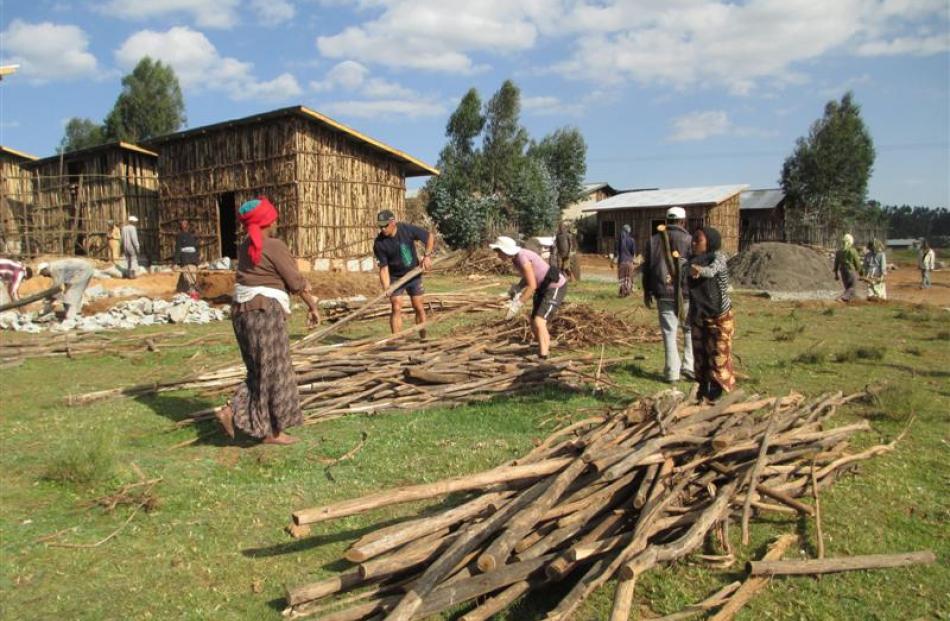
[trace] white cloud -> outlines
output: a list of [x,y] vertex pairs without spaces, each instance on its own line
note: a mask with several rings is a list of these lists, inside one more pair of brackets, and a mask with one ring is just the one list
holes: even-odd
[[368,118],[393,117],[407,117],[412,118],[438,116],[442,115],[447,111],[441,103],[431,101],[391,100],[349,100],[326,103],[320,106],[321,110],[331,114],[346,116]]
[[741,137],[750,137],[767,138],[777,136],[777,131],[744,126],[738,126],[733,123],[726,112],[721,110],[711,110],[693,112],[678,117],[672,120],[672,131],[668,137],[669,141],[675,142],[700,141],[717,136],[730,135]]
[[260,22],[268,26],[272,26],[281,24],[293,19],[296,13],[294,5],[287,0],[251,0],[250,7]]
[[352,99],[320,105],[322,109],[331,110],[352,116],[369,117],[400,116],[418,117],[439,115],[445,112],[444,105],[411,89],[384,79],[370,76],[370,69],[356,61],[348,60],[339,63],[330,69],[322,80],[310,82],[311,90],[322,93],[337,92],[359,96],[364,99]]
[[365,8],[382,9],[382,14],[359,25],[348,27],[338,34],[317,37],[317,47],[324,56],[332,58],[349,58],[368,63],[454,73],[471,73],[484,68],[474,62],[469,54],[477,52],[507,53],[530,49],[534,46],[539,30],[532,17],[534,4],[551,4],[553,0],[536,0],[524,3],[507,0],[443,0],[434,3],[428,0],[365,0],[359,4]]
[[877,40],[866,42],[857,48],[856,53],[861,56],[879,56],[908,55],[923,56],[944,53],[950,50],[950,34],[917,37],[899,37],[889,40]]
[[714,136],[727,134],[732,126],[726,111],[716,110],[690,113],[676,118],[672,122],[673,130],[669,137],[670,141],[700,141]]
[[34,83],[41,83],[58,79],[78,79],[94,74],[98,68],[95,56],[88,51],[89,40],[84,31],[77,26],[56,24],[49,22],[29,23],[15,18],[4,32],[0,33],[6,49],[5,62],[9,64],[20,64],[22,76]]
[[169,64],[175,71],[183,88],[204,89],[224,92],[233,100],[257,99],[271,101],[285,100],[300,95],[302,90],[293,75],[284,73],[269,81],[260,81],[254,76],[252,64],[234,58],[221,56],[213,44],[202,33],[186,27],[174,27],[165,32],[142,30],[129,37],[114,53],[119,65],[127,69],[134,67],[143,56],[149,56]]
[[[182,13],[190,15],[198,27],[227,29],[233,27],[238,22],[238,7],[240,0],[109,0],[98,6],[100,11],[109,16],[132,20],[145,20]],[[282,0],[274,0],[274,4],[283,4]]]

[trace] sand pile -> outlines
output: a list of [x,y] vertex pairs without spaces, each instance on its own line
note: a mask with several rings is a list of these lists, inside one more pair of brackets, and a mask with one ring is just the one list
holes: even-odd
[[777,242],[765,242],[754,245],[732,258],[729,262],[730,276],[733,286],[739,289],[758,289],[770,291],[800,292],[837,290],[841,287],[835,280],[832,271],[832,263],[826,254],[807,247]]

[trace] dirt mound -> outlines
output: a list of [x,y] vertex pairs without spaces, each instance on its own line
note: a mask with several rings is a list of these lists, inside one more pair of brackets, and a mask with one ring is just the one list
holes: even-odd
[[832,264],[825,253],[807,247],[777,242],[764,242],[750,247],[729,261],[730,278],[734,287],[742,289],[759,289],[773,291],[812,291],[835,290],[840,287],[833,277]]

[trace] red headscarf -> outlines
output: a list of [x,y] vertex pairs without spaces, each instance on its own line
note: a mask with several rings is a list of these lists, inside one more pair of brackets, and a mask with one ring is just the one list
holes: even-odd
[[239,219],[247,232],[249,240],[248,254],[254,266],[259,264],[262,256],[263,242],[262,229],[267,227],[277,220],[278,214],[276,209],[265,196],[261,196],[256,199],[249,200],[242,205],[239,210]]

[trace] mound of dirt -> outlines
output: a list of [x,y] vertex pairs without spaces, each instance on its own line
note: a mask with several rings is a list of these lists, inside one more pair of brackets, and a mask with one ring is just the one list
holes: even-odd
[[742,289],[760,289],[770,291],[792,291],[796,292],[837,290],[840,286],[835,280],[832,271],[832,265],[826,254],[808,247],[777,242],[763,242],[752,246],[734,257],[729,262],[730,277],[734,287]]

